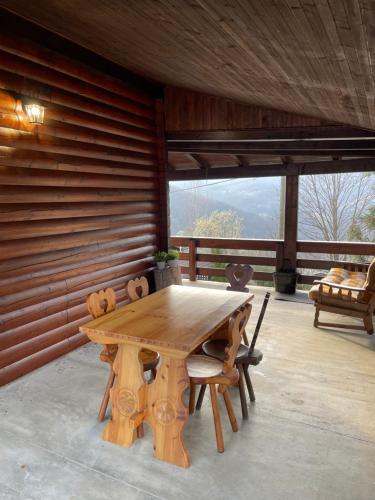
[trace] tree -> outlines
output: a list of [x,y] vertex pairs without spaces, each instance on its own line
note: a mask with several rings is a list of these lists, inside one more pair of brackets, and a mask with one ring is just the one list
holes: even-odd
[[[374,241],[375,243],[375,206],[370,206],[372,207],[369,207],[366,213],[361,218],[366,228],[370,233],[371,235],[369,238],[370,241]],[[374,189],[374,198],[375,196],[375,187]]]
[[321,239],[325,241],[340,241],[347,240],[350,231],[364,216],[370,205],[373,197],[372,190],[373,181],[371,176],[355,173],[343,173],[339,174],[311,175],[302,177],[299,210],[301,232],[307,237],[314,240]]
[[[213,211],[210,215],[201,217],[195,220],[193,228],[193,236],[198,237],[232,238],[242,238],[243,219],[239,217],[236,211],[230,209],[221,211],[217,210]],[[211,281],[227,282],[225,277],[210,277]],[[219,255],[222,254],[222,250],[217,248],[212,248],[211,253]],[[219,268],[225,268],[225,263],[217,262],[212,267]]]
[[197,218],[194,222],[192,234],[196,237],[205,237],[228,238],[241,238],[243,230],[243,219],[239,216],[235,210],[230,209],[221,211],[217,210],[213,211],[210,215]]
[[[373,177],[367,174],[359,173],[342,173],[338,174],[312,175],[302,177],[299,206],[300,230],[304,237],[314,240],[335,241],[351,240],[356,241],[363,241],[365,237],[364,224],[373,199]],[[336,255],[331,258],[338,259]]]

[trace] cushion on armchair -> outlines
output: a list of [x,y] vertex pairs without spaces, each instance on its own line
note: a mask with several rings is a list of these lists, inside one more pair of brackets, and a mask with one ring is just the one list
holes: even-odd
[[[337,284],[345,286],[356,287],[361,288],[365,286],[367,276],[364,272],[350,271],[343,268],[331,268],[329,272],[321,281]],[[319,285],[314,285],[311,289],[309,293],[309,298],[313,300],[318,300],[319,292]],[[333,296],[338,295],[340,289],[334,288],[333,291]],[[329,287],[323,286],[323,293],[329,293]],[[342,295],[347,295],[349,291],[345,290],[341,290]],[[354,292],[352,295],[354,299],[358,294]]]

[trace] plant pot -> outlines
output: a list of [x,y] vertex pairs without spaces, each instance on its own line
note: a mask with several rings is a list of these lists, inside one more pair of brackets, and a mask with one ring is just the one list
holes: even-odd
[[165,269],[166,263],[165,261],[160,261],[156,262],[156,263],[158,270],[162,270]]
[[296,285],[299,274],[294,272],[285,272],[279,271],[281,272],[274,272],[273,275],[275,290],[280,293],[290,294],[294,294],[296,290]]
[[169,266],[169,267],[173,268],[177,268],[178,266],[178,260],[176,259],[172,260],[167,261],[167,263]]

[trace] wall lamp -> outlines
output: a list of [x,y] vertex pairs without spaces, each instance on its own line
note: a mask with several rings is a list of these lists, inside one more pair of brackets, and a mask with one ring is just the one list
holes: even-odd
[[44,120],[45,107],[38,104],[38,103],[29,101],[29,102],[23,104],[26,113],[28,118],[29,122],[33,124],[43,124]]

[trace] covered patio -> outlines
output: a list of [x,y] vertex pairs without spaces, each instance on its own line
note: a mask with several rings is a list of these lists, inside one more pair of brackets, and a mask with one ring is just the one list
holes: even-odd
[[[198,499],[317,500],[373,500],[375,496],[375,377],[373,321],[374,280],[366,277],[375,249],[373,238],[347,241],[301,239],[298,233],[300,180],[307,175],[365,173],[371,176],[375,169],[374,60],[373,5],[358,0],[266,1],[169,1],[100,2],[0,0],[0,499]],[[171,182],[258,178],[280,177],[280,228],[277,238],[234,238],[170,233],[169,186]],[[307,289],[333,267],[361,274],[361,285],[342,285],[335,297],[360,303],[357,317],[332,314],[322,307],[321,320],[337,323],[328,328],[318,322]],[[250,367],[257,402],[248,402],[249,419],[244,418],[237,387],[242,385],[236,358],[249,312],[248,335],[251,339],[266,292],[272,293],[256,346],[264,353],[260,364]],[[193,376],[187,367],[190,358],[203,357],[202,344],[212,338],[227,341],[223,360],[210,358],[221,370],[210,377]],[[247,292],[227,291],[225,279],[227,265],[255,267]],[[280,297],[271,286],[274,273],[299,275],[299,296]],[[193,412],[188,390],[194,385],[212,384],[200,410]],[[158,251],[180,250],[178,267],[157,271]],[[218,410],[210,400],[219,393],[225,449],[221,449],[217,432]],[[104,421],[96,421],[102,393],[109,403]],[[324,293],[332,297],[320,283],[317,304]],[[232,399],[235,417],[231,414],[227,399]],[[142,356],[151,355],[149,369]],[[252,346],[241,344],[251,357]]]
[[[95,424],[94,416],[104,388],[107,367],[98,360],[99,348],[93,344],[82,347],[2,389],[0,434],[1,438],[1,490],[3,499],[36,498],[144,499],[153,498],[227,498],[235,494],[239,498],[276,499],[307,500],[339,498],[343,500],[361,499],[368,500],[373,497],[375,467],[373,458],[375,450],[374,397],[375,367],[373,362],[375,347],[372,337],[353,331],[341,332],[313,328],[311,321],[312,305],[281,301],[272,298],[258,343],[265,355],[264,362],[251,373],[257,400],[249,406],[249,420],[240,422],[240,432],[232,433],[227,419],[223,417],[224,437],[228,446],[224,454],[216,454],[209,396],[205,398],[201,411],[190,418],[185,430],[185,440],[190,450],[193,465],[188,469],[179,469],[158,461],[152,457],[152,435],[148,427],[143,439],[127,450],[102,440],[100,436],[107,421]],[[253,331],[265,288],[255,287],[254,315],[250,319],[249,331]],[[233,399],[237,416],[241,413],[239,400],[233,389]],[[199,286],[223,286],[200,282]]]

